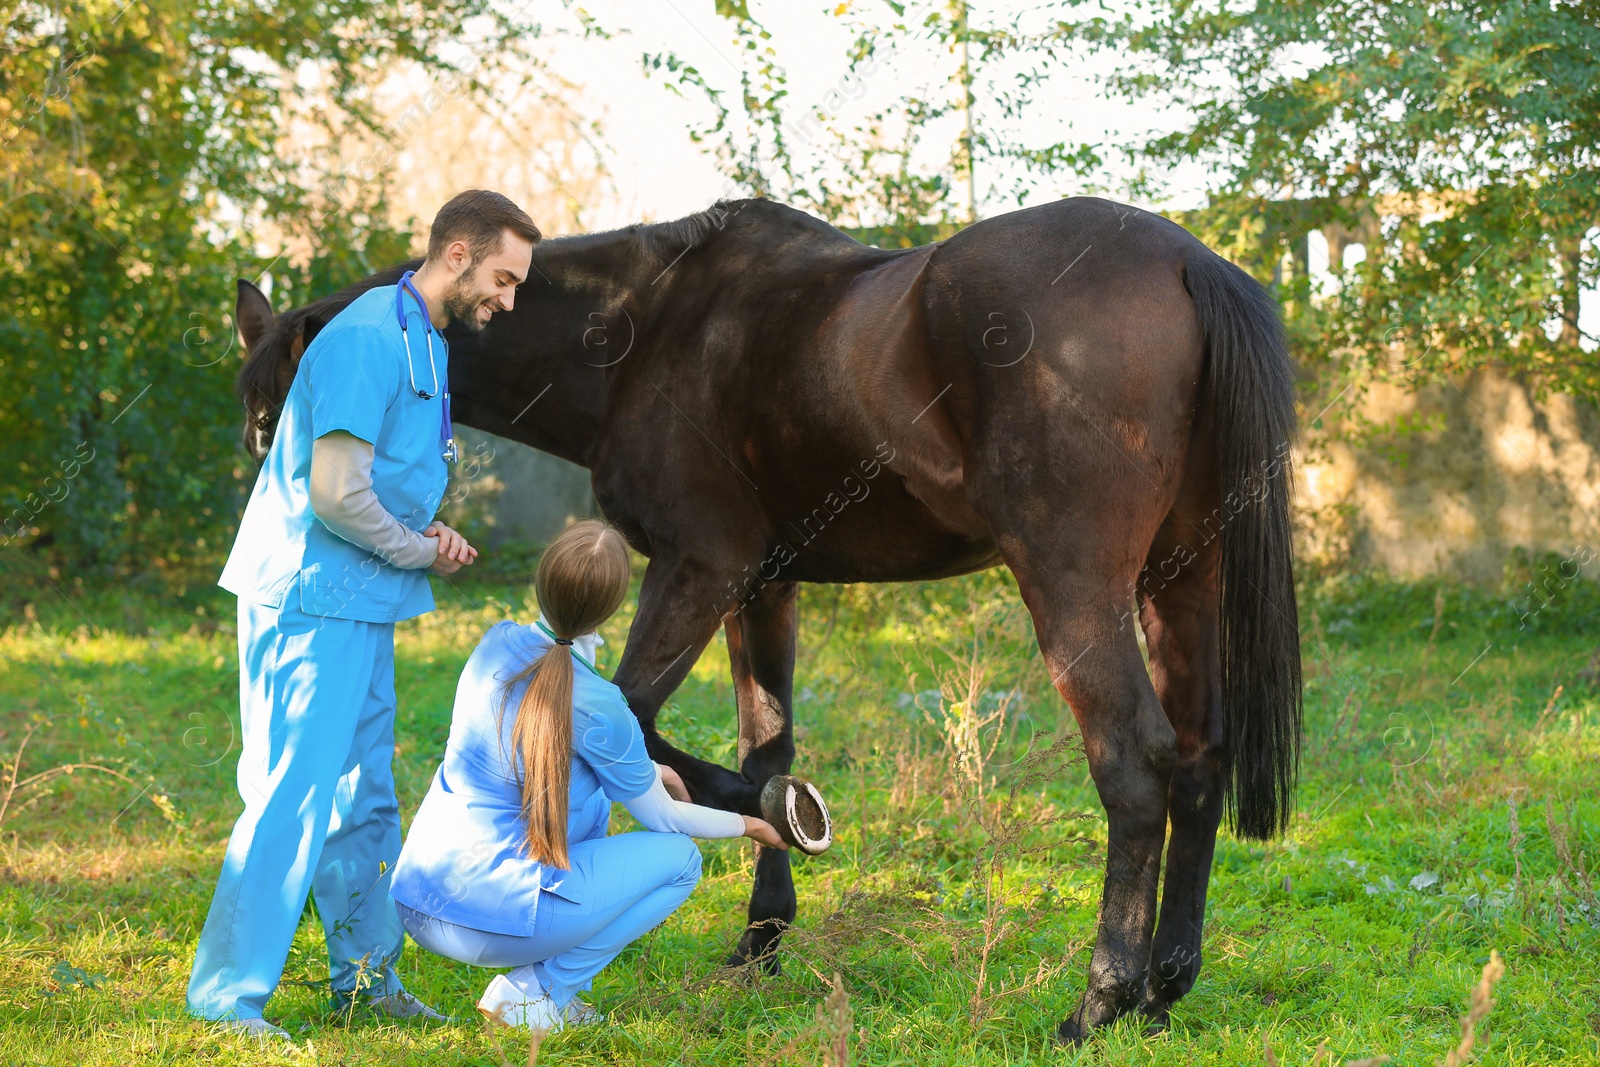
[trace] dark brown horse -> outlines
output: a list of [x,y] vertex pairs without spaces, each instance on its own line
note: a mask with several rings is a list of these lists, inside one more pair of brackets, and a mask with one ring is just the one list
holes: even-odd
[[[1288,446],[1294,430],[1293,378],[1274,304],[1260,286],[1171,221],[1103,200],[1074,198],[984,220],[937,245],[897,251],[866,247],[814,217],[768,200],[729,201],[679,221],[540,242],[514,308],[477,335],[452,335],[451,381],[459,420],[587,466],[600,509],[649,560],[634,624],[615,678],[640,720],[654,758],[677,769],[698,802],[756,815],[761,786],[793,762],[792,703],[798,582],[896,582],[952,576],[1003,561],[1015,574],[1053,681],[1074,712],[1110,827],[1104,893],[1086,993],[1059,1035],[1072,1041],[1134,1009],[1159,1025],[1196,979],[1214,840],[1225,809],[1242,836],[1269,838],[1286,824],[1297,772],[1301,693],[1297,616],[1290,551]],[[299,351],[359,291],[396,281],[397,267],[336,296],[276,317],[255,287],[241,282],[237,318],[251,354],[239,380],[252,450],[265,451]],[[679,752],[657,733],[657,713],[720,626],[725,628],[737,693],[740,768],[731,771]],[[762,850],[737,962],[774,966],[777,940],[796,910],[788,854]],[[1146,634],[1152,667],[1144,669],[1132,613]]]

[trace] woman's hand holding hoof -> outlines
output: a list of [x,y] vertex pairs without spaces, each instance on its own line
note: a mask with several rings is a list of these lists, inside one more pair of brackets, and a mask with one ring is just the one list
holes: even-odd
[[745,829],[743,836],[747,837],[764,846],[788,851],[790,845],[772,824],[763,819],[748,816],[744,816]]

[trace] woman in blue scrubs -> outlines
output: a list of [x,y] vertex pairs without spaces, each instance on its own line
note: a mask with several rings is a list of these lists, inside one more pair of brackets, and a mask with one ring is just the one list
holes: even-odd
[[[666,919],[688,896],[700,876],[700,853],[691,838],[749,837],[771,848],[789,847],[765,820],[691,804],[676,773],[649,760],[641,730],[619,689],[593,669],[596,630],[620,605],[628,590],[629,562],[623,537],[603,521],[576,522],[549,544],[535,578],[541,616],[531,627],[505,620],[489,630],[469,659],[459,681],[447,751],[407,835],[390,887],[403,925],[422,948],[477,966],[512,969],[492,980],[477,1005],[485,1015],[508,1025],[548,1030],[601,1019],[578,995],[625,946]],[[647,831],[607,837],[611,803],[621,802]]]

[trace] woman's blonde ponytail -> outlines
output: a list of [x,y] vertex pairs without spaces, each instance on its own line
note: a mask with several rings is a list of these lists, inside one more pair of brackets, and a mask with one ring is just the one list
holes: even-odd
[[524,678],[529,682],[518,705],[511,735],[512,746],[520,764],[522,813],[526,824],[525,850],[532,859],[568,870],[567,832],[573,719],[573,696],[576,668],[570,640],[593,631],[615,612],[627,593],[630,569],[625,542],[618,531],[601,520],[584,520],[573,524],[550,543],[541,559],[534,584],[539,605],[558,641],[506,683],[501,702],[502,736],[506,697]]

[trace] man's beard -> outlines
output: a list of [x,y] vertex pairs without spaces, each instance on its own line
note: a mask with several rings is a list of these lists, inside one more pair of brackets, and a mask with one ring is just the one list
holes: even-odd
[[480,332],[486,324],[478,319],[478,310],[485,300],[477,293],[474,285],[476,270],[475,266],[465,271],[448,286],[443,295],[444,306],[452,321],[461,325],[471,332]]

